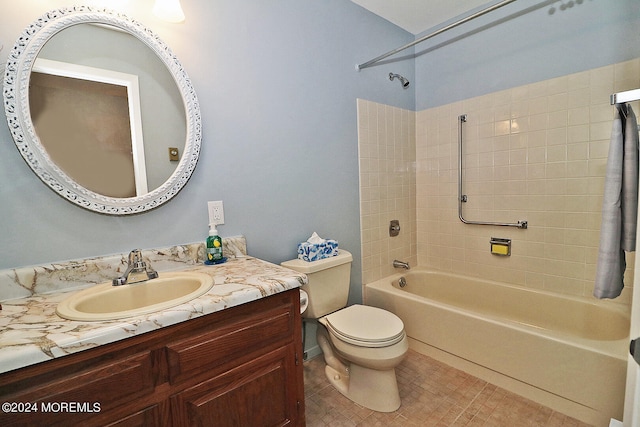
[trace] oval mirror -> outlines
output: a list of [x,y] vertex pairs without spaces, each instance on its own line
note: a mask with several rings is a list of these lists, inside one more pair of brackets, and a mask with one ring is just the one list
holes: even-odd
[[3,90],[6,116],[15,144],[26,162],[42,181],[58,194],[81,207],[104,214],[123,215],[143,212],[161,205],[177,194],[188,181],[197,163],[201,141],[201,118],[196,94],[184,69],[169,48],[151,31],[132,19],[112,11],[83,6],[50,11],[24,30],[7,59]]

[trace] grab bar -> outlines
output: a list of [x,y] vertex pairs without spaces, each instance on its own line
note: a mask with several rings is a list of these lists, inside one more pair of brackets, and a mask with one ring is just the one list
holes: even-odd
[[463,162],[463,125],[467,120],[467,115],[463,114],[458,117],[459,124],[458,131],[458,207],[459,218],[464,224],[481,225],[504,226],[514,227],[522,229],[528,229],[528,221],[519,221],[515,223],[487,222],[483,221],[474,221],[466,220],[463,215],[462,203],[467,202],[468,198],[467,195],[463,194],[462,174]]

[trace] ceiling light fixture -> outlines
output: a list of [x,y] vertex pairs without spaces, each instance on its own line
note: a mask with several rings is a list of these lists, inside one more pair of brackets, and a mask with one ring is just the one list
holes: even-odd
[[152,13],[159,18],[168,22],[177,23],[183,22],[185,20],[185,16],[181,7],[180,0],[156,0],[152,10]]

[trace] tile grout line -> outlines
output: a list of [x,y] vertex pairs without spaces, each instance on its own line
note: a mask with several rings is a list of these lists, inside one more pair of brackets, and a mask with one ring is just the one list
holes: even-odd
[[[481,389],[481,390],[477,392],[473,399],[463,408],[455,419],[452,424],[454,424],[464,415],[468,408],[469,408],[477,401],[479,397],[482,393],[489,385],[489,383],[485,381],[485,383]],[[477,411],[473,414],[473,415],[472,419],[476,417]]]

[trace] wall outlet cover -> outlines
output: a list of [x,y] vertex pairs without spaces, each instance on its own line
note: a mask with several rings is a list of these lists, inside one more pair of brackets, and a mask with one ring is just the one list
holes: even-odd
[[224,210],[222,201],[208,201],[209,223],[211,224],[215,224],[217,225],[224,224]]

